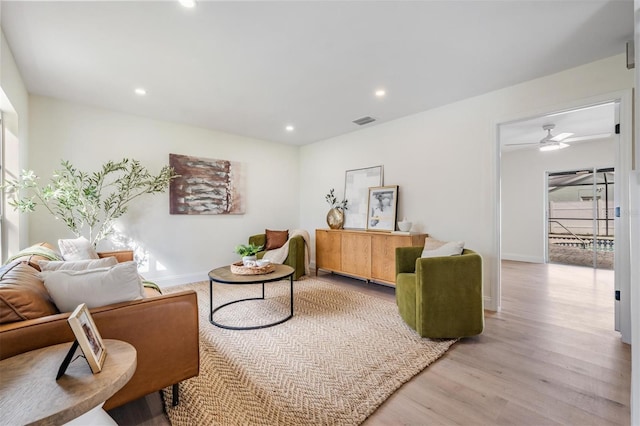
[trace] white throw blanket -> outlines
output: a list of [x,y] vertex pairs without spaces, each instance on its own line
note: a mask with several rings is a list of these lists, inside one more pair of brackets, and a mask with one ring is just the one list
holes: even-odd
[[309,257],[310,237],[308,231],[301,229],[296,229],[289,232],[289,238],[283,246],[277,249],[265,251],[263,258],[269,260],[273,263],[282,264],[287,258],[289,251],[289,243],[292,237],[302,236],[304,241],[304,259],[305,275],[309,276]]

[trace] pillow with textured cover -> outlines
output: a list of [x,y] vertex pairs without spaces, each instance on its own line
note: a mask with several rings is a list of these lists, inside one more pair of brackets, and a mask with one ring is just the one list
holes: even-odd
[[0,268],[0,324],[8,323],[38,318],[58,313],[58,312],[38,275],[38,271],[25,262],[19,261],[15,261]]
[[425,248],[420,256],[423,258],[460,255],[464,248],[464,241],[458,241],[456,242],[448,242],[437,248],[429,250]]
[[68,261],[92,259],[100,259],[93,245],[84,237],[80,237],[75,239],[58,239],[58,245],[61,253],[64,259]]
[[280,231],[265,229],[266,239],[265,250],[272,250],[277,249],[281,247],[285,244],[289,237],[288,230]]
[[75,271],[58,270],[41,272],[40,276],[44,280],[44,284],[55,304],[61,312],[72,312],[80,303],[86,303],[89,308],[99,307],[120,302],[142,299],[145,295],[141,279],[138,274],[136,262],[131,261],[118,264],[112,267]]
[[99,259],[82,260],[72,261],[55,261],[39,260],[38,263],[41,271],[69,270],[74,271],[78,271],[108,267],[114,266],[118,263],[115,257],[107,257]]

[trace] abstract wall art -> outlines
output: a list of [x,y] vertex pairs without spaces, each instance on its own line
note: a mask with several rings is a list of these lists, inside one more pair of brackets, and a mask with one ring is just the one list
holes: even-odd
[[169,163],[180,176],[172,180],[170,186],[170,214],[202,215],[207,214],[245,214],[244,191],[244,176],[242,163],[225,160],[211,159],[174,154],[169,154]]

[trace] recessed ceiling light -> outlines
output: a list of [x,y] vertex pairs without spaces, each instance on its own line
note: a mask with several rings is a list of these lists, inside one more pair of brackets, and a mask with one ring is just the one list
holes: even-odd
[[135,90],[135,94],[142,96],[146,95],[147,92],[146,91],[144,88],[136,88]]
[[196,0],[179,0],[179,3],[183,6],[187,8],[191,8],[195,7],[196,2],[194,1]]
[[285,128],[286,131],[291,132],[294,130],[294,126],[290,125],[287,125]]
[[375,91],[375,96],[380,98],[385,96],[386,95],[386,91],[382,89],[380,89]]

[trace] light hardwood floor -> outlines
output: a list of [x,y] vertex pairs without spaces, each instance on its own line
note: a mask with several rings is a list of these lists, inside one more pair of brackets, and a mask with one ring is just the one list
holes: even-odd
[[[366,421],[365,425],[417,425],[430,424],[493,425],[497,424],[518,425],[627,425],[630,421],[630,346],[623,343],[614,329],[613,292],[613,271],[561,265],[546,265],[505,261],[502,268],[502,311],[498,313],[487,312],[485,331],[481,336],[461,340],[441,358],[398,390]],[[168,425],[159,395],[153,394],[109,412],[120,425]],[[320,273],[319,278],[342,283],[362,292],[390,300],[394,298],[394,289],[334,275]]]

